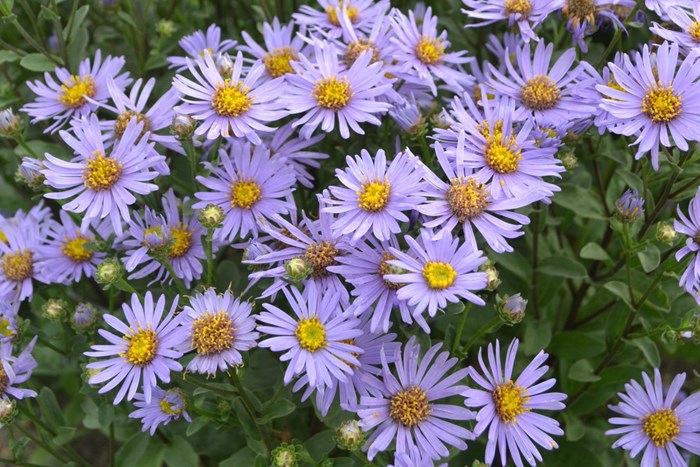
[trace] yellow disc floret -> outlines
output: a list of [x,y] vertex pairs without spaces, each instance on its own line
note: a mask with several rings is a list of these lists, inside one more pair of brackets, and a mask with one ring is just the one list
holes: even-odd
[[9,384],[9,378],[4,368],[4,364],[1,360],[0,363],[0,396],[4,395],[4,393],[7,388]]
[[415,386],[402,390],[393,396],[390,400],[389,414],[394,421],[406,427],[412,428],[425,420],[430,416],[432,409],[429,403],[426,391],[419,387]]
[[[349,1],[347,2],[346,11],[349,19],[352,24],[356,24],[359,19],[359,9],[352,5]],[[340,26],[337,12],[335,7],[329,4],[325,9],[329,22],[335,26]],[[338,8],[342,10],[344,2],[343,0],[339,0]]]
[[519,14],[526,18],[531,12],[533,8],[531,0],[506,0],[505,5],[506,12],[509,14]]
[[427,261],[422,270],[422,274],[431,289],[438,290],[446,289],[452,285],[457,277],[457,273],[449,263],[439,262]]
[[262,61],[265,66],[268,73],[272,78],[277,78],[289,73],[294,74],[295,72],[291,64],[292,61],[298,61],[298,55],[295,49],[288,46],[274,49],[263,56]]
[[95,81],[92,75],[87,74],[82,76],[73,75],[61,85],[61,93],[56,99],[61,103],[67,107],[72,108],[78,108],[82,106],[87,102],[86,97],[93,98],[96,92],[95,85]]
[[379,51],[376,45],[370,40],[364,38],[360,38],[356,41],[349,42],[344,57],[344,62],[350,68],[363,52],[369,51],[371,55],[370,63],[375,63],[380,60]]
[[548,110],[554,108],[559,100],[560,96],[560,91],[555,82],[546,75],[537,75],[526,82],[521,89],[521,97],[524,105],[530,109],[539,111]]
[[249,95],[250,89],[241,82],[232,83],[230,79],[226,79],[223,84],[217,86],[212,99],[212,107],[219,115],[227,117],[238,117],[249,111],[252,105],[252,97]]
[[421,62],[427,65],[435,65],[441,60],[445,53],[445,48],[443,40],[429,36],[420,35],[419,40],[415,48],[415,55]]
[[183,256],[190,250],[192,243],[192,233],[188,230],[187,226],[183,226],[183,224],[179,222],[178,227],[171,227],[170,230],[172,241],[168,254],[168,258],[178,258]]
[[260,185],[258,185],[254,179],[240,179],[235,181],[231,186],[231,206],[234,208],[240,208],[250,210],[262,197],[262,191]]
[[64,243],[61,249],[64,255],[66,256],[76,263],[82,263],[91,259],[94,253],[85,247],[91,240],[80,235],[77,235],[76,237],[70,240],[66,238]]
[[503,423],[516,423],[516,417],[528,411],[525,405],[529,400],[526,389],[512,381],[508,381],[507,383],[499,385],[493,390],[492,398],[496,407],[497,414]]
[[480,183],[470,177],[465,180],[462,176],[451,180],[451,185],[447,193],[447,200],[453,214],[462,222],[472,219],[481,214],[489,206],[488,195],[489,193],[483,183]]
[[155,332],[149,328],[143,329],[140,326],[136,332],[124,335],[123,338],[127,346],[127,350],[118,356],[125,358],[128,363],[139,366],[144,366],[150,363],[156,356],[158,345],[158,339]]
[[330,77],[317,81],[312,91],[312,95],[316,100],[319,106],[328,109],[337,111],[346,107],[353,95],[353,91],[349,81],[345,77],[340,80],[336,77]]
[[385,207],[389,200],[390,194],[390,184],[386,178],[383,182],[376,181],[362,184],[361,190],[357,192],[358,198],[358,207],[362,210],[375,213],[380,211]]
[[675,411],[669,408],[664,408],[646,416],[643,420],[643,429],[645,434],[658,446],[663,448],[669,442],[675,440],[680,432],[680,427],[681,423]]
[[85,187],[91,190],[96,191],[108,190],[118,181],[121,175],[123,167],[122,163],[118,162],[112,158],[106,157],[100,150],[93,152],[93,158],[87,160],[84,171],[83,177]]
[[327,345],[326,338],[326,332],[324,326],[317,317],[312,317],[310,318],[302,318],[299,322],[295,331],[295,335],[301,347],[310,352],[315,352],[318,350],[323,349]]
[[665,86],[661,82],[648,88],[642,102],[642,112],[648,116],[654,123],[668,123],[682,113],[682,100],[680,94],[675,93],[672,86]]
[[391,289],[396,290],[402,287],[405,284],[391,282],[383,278],[388,274],[399,274],[403,272],[400,268],[392,265],[387,262],[397,258],[390,253],[384,250],[379,264],[378,273],[383,279],[385,286]]
[[171,405],[167,398],[168,397],[163,397],[160,402],[160,407],[163,412],[169,415],[180,415],[183,409],[180,405],[176,403]]
[[31,251],[27,249],[4,254],[1,259],[3,271],[8,280],[17,282],[21,282],[32,277],[33,271],[33,255]]
[[144,124],[141,131],[141,136],[150,130],[150,123],[148,119],[145,115],[140,112],[128,110],[119,114],[115,122],[114,130],[116,138],[121,138],[126,130],[127,127],[132,118],[136,118],[137,122]]
[[689,27],[687,31],[688,33],[692,38],[694,42],[700,43],[700,21],[696,20]]
[[191,328],[191,344],[198,354],[203,355],[208,355],[218,353],[230,349],[234,342],[235,330],[232,319],[227,312],[220,310],[216,313],[206,312],[193,321]]
[[486,147],[484,157],[489,167],[495,172],[501,174],[507,174],[515,172],[519,166],[519,162],[522,158],[521,151],[516,142],[514,136],[511,136],[505,144],[501,142],[500,138],[497,140],[492,140]]

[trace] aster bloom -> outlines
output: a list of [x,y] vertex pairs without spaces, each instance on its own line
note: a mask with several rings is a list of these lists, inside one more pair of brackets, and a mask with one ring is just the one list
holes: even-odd
[[542,351],[530,362],[517,379],[513,380],[513,371],[519,343],[515,338],[508,347],[504,367],[501,359],[500,344],[497,339],[494,350],[493,344],[488,344],[488,367],[484,362],[480,347],[478,357],[481,373],[471,366],[468,374],[481,389],[468,388],[463,393],[467,407],[479,408],[474,433],[477,437],[488,429],[485,463],[492,464],[497,450],[499,451],[501,464],[508,465],[508,452],[512,462],[519,467],[523,466],[522,457],[531,466],[536,465],[536,461],[543,461],[536,444],[548,451],[559,447],[550,435],[560,436],[564,434],[557,421],[534,411],[539,410],[561,410],[565,408],[562,402],[567,396],[563,393],[547,392],[557,381],[553,378],[537,383],[548,370],[548,366],[543,365],[549,355]]
[[491,65],[488,66],[492,77],[487,86],[497,94],[508,96],[516,100],[518,106],[514,120],[522,120],[529,115],[534,116],[537,123],[556,123],[570,120],[573,116],[582,117],[595,113],[598,101],[586,99],[576,93],[578,87],[585,87],[578,78],[582,71],[580,67],[571,69],[576,56],[575,49],[566,50],[550,68],[554,44],[545,44],[542,40],[537,45],[533,56],[530,52],[530,45],[526,44],[514,50],[517,68],[510,61],[506,62],[507,76]]
[[16,319],[19,308],[19,302],[0,302],[0,343],[9,345],[17,336],[18,328]]
[[332,227],[334,232],[343,235],[352,234],[352,240],[357,241],[370,231],[378,240],[388,240],[392,234],[400,233],[401,229],[399,222],[408,222],[409,218],[405,213],[412,210],[425,199],[419,195],[425,166],[408,149],[404,152],[400,153],[388,164],[384,150],[379,149],[374,159],[368,151],[363,149],[360,155],[346,157],[347,170],[336,169],[336,177],[345,186],[341,187],[333,186],[329,187],[331,197],[326,199],[327,206],[323,210],[337,215]]
[[291,22],[282,26],[278,19],[274,18],[272,24],[265,22],[263,26],[263,33],[264,47],[258,44],[245,30],[241,32],[246,45],[238,48],[254,57],[265,66],[265,75],[270,79],[278,78],[290,73],[295,73],[291,63],[298,60],[299,55],[304,53],[305,43],[303,39],[306,27],[302,27],[298,34],[294,34],[295,24]]
[[554,1],[546,0],[463,0],[464,5],[468,8],[461,11],[469,17],[482,20],[477,23],[467,25],[466,27],[477,27],[489,25],[501,21],[507,21],[509,26],[517,25],[523,40],[527,43],[531,40],[539,41],[539,37],[533,30],[545,20],[550,13],[557,9]]
[[186,410],[186,406],[185,395],[181,390],[176,388],[164,390],[154,386],[151,402],[147,403],[144,398],[143,394],[137,393],[134,398],[137,409],[129,414],[129,418],[140,419],[143,432],[149,431],[151,436],[153,436],[159,425],[167,425],[170,421],[184,418],[188,423],[192,421]]
[[48,278],[43,270],[37,266],[42,257],[41,246],[45,240],[45,228],[37,219],[30,215],[26,216],[20,212],[12,219],[7,219],[1,222],[0,226],[2,234],[0,244],[0,299],[12,301],[21,301],[31,298],[33,294],[33,279],[48,283]]
[[256,131],[269,132],[274,130],[265,123],[279,120],[287,115],[282,109],[284,105],[279,98],[285,92],[282,80],[269,80],[260,84],[260,79],[264,71],[264,65],[260,63],[254,64],[243,76],[243,56],[239,51],[233,64],[230,77],[224,78],[220,73],[211,55],[207,54],[193,61],[187,58],[187,66],[194,80],[176,74],[172,85],[181,93],[183,103],[175,108],[176,112],[190,116],[200,123],[194,132],[195,136],[204,135],[210,140],[220,136],[228,138],[232,135],[238,138],[246,138],[255,144],[260,144],[261,140]]
[[399,248],[398,242],[393,235],[388,241],[380,242],[371,237],[348,247],[345,254],[337,258],[339,265],[329,267],[329,270],[341,275],[354,287],[352,294],[355,298],[349,309],[359,316],[372,315],[369,324],[370,332],[382,332],[387,333],[391,324],[390,320],[392,310],[397,307],[405,324],[412,324],[414,320],[427,332],[431,331],[422,315],[412,316],[406,300],[400,300],[395,293],[404,285],[388,281],[384,276],[394,273],[402,273],[400,269],[388,263],[397,258],[390,253],[390,248]]
[[638,191],[636,190],[627,189],[616,203],[617,216],[622,220],[630,222],[644,215],[644,199],[639,197]]
[[562,13],[567,22],[567,29],[572,33],[574,41],[580,48],[585,53],[589,50],[585,41],[585,36],[593,32],[599,23],[604,20],[608,20],[618,28],[624,29],[624,26],[613,9],[613,7],[635,8],[636,0],[556,0],[556,8],[561,8]]
[[671,6],[665,10],[671,22],[681,30],[669,29],[655,22],[650,30],[659,36],[664,39],[678,44],[683,53],[700,52],[700,0],[692,0],[692,10],[687,9],[680,6]]
[[412,136],[416,136],[425,133],[425,120],[420,108],[415,98],[412,94],[409,99],[403,99],[399,101],[389,113],[390,116],[396,123],[402,131]]
[[92,351],[85,352],[86,356],[101,359],[87,365],[87,369],[100,370],[89,378],[89,384],[108,383],[98,390],[100,394],[106,393],[117,386],[121,385],[114,401],[115,406],[124,399],[132,400],[140,388],[147,404],[151,402],[153,392],[158,380],[168,384],[170,380],[170,371],[182,371],[182,365],[177,361],[183,354],[174,348],[179,342],[179,333],[177,329],[185,316],[184,314],[175,315],[179,297],[175,297],[169,313],[163,318],[166,299],[165,295],[161,295],[155,304],[152,295],[149,290],[144,296],[144,302],[141,303],[137,294],[132,294],[130,306],[127,302],[122,305],[126,322],[110,314],[103,314],[105,322],[122,336],[116,335],[109,331],[101,329],[97,332],[110,343],[108,345],[92,345]]
[[386,0],[317,0],[323,10],[319,11],[308,5],[302,5],[298,12],[291,15],[298,24],[311,28],[318,28],[331,37],[337,37],[342,34],[341,23],[341,18],[343,14],[347,15],[354,28],[363,31],[369,31],[375,22],[377,17],[384,15],[390,7],[390,2]]
[[20,388],[16,386],[25,383],[30,377],[33,370],[37,367],[37,363],[31,354],[37,339],[36,335],[16,358],[12,353],[12,344],[9,342],[0,342],[0,399],[5,400],[12,398],[20,400],[29,397],[36,397],[37,393],[33,390]]
[[434,317],[438,309],[445,309],[447,302],[455,303],[465,299],[475,304],[483,306],[485,301],[472,292],[485,288],[487,283],[486,273],[474,271],[487,260],[473,242],[467,241],[460,245],[460,238],[454,238],[448,233],[437,239],[433,239],[434,235],[430,229],[422,229],[419,237],[419,241],[409,236],[404,237],[409,246],[410,255],[395,248],[390,248],[389,252],[397,259],[386,261],[391,265],[399,268],[400,272],[383,275],[386,281],[404,285],[397,290],[398,300],[407,300],[409,307],[413,307],[413,317],[420,315],[427,309],[429,316]]
[[[437,402],[442,399],[462,393],[468,387],[457,384],[466,378],[469,369],[462,369],[447,375],[459,360],[450,357],[448,352],[439,352],[442,344],[434,345],[420,358],[420,347],[413,336],[405,345],[403,353],[395,363],[397,378],[391,371],[385,358],[382,359],[382,381],[381,396],[362,396],[357,411],[362,429],[366,431],[377,427],[367,440],[366,449],[370,461],[380,452],[386,451],[391,442],[395,440],[396,454],[411,455],[416,449],[434,461],[449,455],[447,446],[453,446],[462,452],[468,448],[465,441],[474,439],[473,433],[454,422],[474,419],[474,413],[462,407]],[[418,459],[413,459],[413,465],[418,465]]]
[[436,79],[442,80],[451,87],[461,89],[472,84],[473,80],[461,69],[460,65],[472,61],[473,58],[464,57],[465,51],[453,52],[446,52],[450,46],[445,29],[438,34],[437,24],[438,18],[432,15],[432,8],[428,6],[420,29],[417,24],[414,12],[409,10],[408,17],[396,9],[392,21],[394,35],[391,40],[395,47],[394,59],[401,63],[409,64],[413,71],[402,73],[396,75],[409,81],[417,80],[430,88],[433,94],[437,95]]
[[180,329],[181,343],[179,349],[186,353],[194,350],[196,355],[187,366],[185,370],[214,376],[218,370],[223,372],[234,366],[239,366],[243,364],[241,352],[247,351],[256,346],[256,341],[259,335],[255,330],[255,317],[251,315],[252,305],[248,302],[241,302],[228,290],[221,294],[210,288],[201,294],[197,294],[190,298],[190,304],[184,308],[182,314],[186,315]]
[[355,62],[347,70],[340,66],[336,49],[326,42],[315,41],[314,46],[315,63],[300,55],[300,62],[292,62],[295,74],[285,76],[290,85],[286,92],[285,101],[290,114],[305,114],[293,123],[294,127],[301,126],[300,135],[307,140],[319,126],[325,132],[333,131],[337,122],[341,136],[345,139],[350,138],[350,128],[357,134],[365,134],[359,123],[368,122],[376,126],[381,123],[376,114],[386,112],[392,105],[374,99],[389,91],[391,84],[384,77],[383,64],[379,62],[371,63],[372,53],[367,50],[362,52]]
[[323,294],[312,286],[307,288],[306,298],[295,288],[285,289],[284,294],[293,312],[293,316],[271,304],[264,303],[265,312],[257,315],[258,331],[270,336],[258,343],[259,347],[268,348],[274,352],[286,352],[280,356],[280,360],[289,363],[285,372],[284,381],[285,385],[290,383],[293,377],[306,375],[310,386],[331,386],[335,380],[345,383],[353,372],[353,368],[360,365],[357,355],[363,353],[362,349],[346,342],[359,337],[362,333],[359,320],[339,311],[341,306],[339,294]]
[[[213,56],[223,53],[235,47],[237,41],[226,39],[221,41],[221,30],[216,24],[211,24],[205,32],[198,30],[191,34],[183,37],[177,42],[187,54],[189,58],[198,58],[206,55]],[[188,68],[187,57],[176,56],[172,56],[167,59],[170,68],[176,68],[177,71],[182,71]]]
[[301,138],[294,135],[295,130],[293,126],[293,121],[279,128],[269,142],[271,156],[288,165],[294,172],[296,180],[305,187],[310,189],[314,187],[314,177],[310,170],[320,168],[321,164],[319,161],[324,160],[329,158],[329,154],[306,150],[325,138],[323,134],[317,135],[308,139]]
[[111,151],[107,153],[97,117],[93,114],[88,118],[81,119],[72,129],[72,134],[64,131],[60,133],[63,140],[75,151],[76,155],[71,161],[65,161],[47,153],[43,174],[46,178],[45,184],[58,191],[45,194],[46,198],[64,200],[76,197],[62,206],[64,210],[84,214],[81,228],[85,227],[94,220],[109,218],[118,235],[122,234],[122,221],[128,222],[131,218],[129,206],[137,201],[132,193],[144,195],[157,190],[157,185],[148,182],[156,178],[158,174],[153,168],[164,160],[161,156],[155,157],[152,151],[154,142],[148,142],[149,138],[140,136],[144,125],[135,119],[130,120],[121,139],[111,147]]
[[73,118],[87,117],[90,113],[95,111],[100,103],[106,102],[110,98],[107,83],[110,79],[114,81],[114,86],[119,89],[123,89],[131,82],[128,72],[120,73],[125,61],[123,57],[115,57],[107,56],[103,62],[101,52],[98,48],[93,59],[88,58],[79,63],[78,74],[71,74],[66,68],[58,67],[54,71],[57,81],[48,71],[44,75],[44,81],[27,82],[28,87],[38,96],[34,102],[26,104],[21,110],[25,112],[32,117],[32,123],[48,120],[53,120],[52,124],[44,132],[53,132],[60,128],[67,122]]
[[93,247],[96,237],[89,229],[81,230],[74,222],[66,211],[59,211],[60,222],[52,221],[47,224],[45,245],[40,246],[41,259],[36,266],[43,271],[47,276],[51,278],[51,282],[68,284],[79,281],[83,277],[94,277],[97,265],[107,256],[104,252],[96,251]]
[[608,64],[620,89],[599,84],[596,88],[606,97],[600,105],[615,118],[607,126],[611,132],[628,136],[638,136],[633,145],[639,144],[635,158],[640,159],[646,152],[651,152],[651,162],[654,169],[658,171],[659,157],[659,145],[666,147],[677,147],[681,151],[688,151],[688,141],[698,141],[698,134],[694,129],[700,125],[700,68],[697,55],[691,54],[679,62],[679,45],[664,42],[653,54],[645,44],[642,52],[634,54],[634,62],[626,55],[623,67]]
[[200,210],[210,204],[214,204],[222,208],[226,216],[221,227],[216,230],[216,238],[232,242],[237,238],[245,238],[250,234],[257,236],[259,219],[269,219],[277,215],[288,213],[293,206],[286,197],[292,193],[295,181],[294,172],[286,168],[283,162],[270,157],[270,150],[263,145],[252,147],[249,142],[233,141],[230,145],[228,152],[220,150],[220,167],[208,163],[204,165],[213,173],[208,177],[198,176],[196,180],[208,190],[195,193],[198,202],[193,205]]
[[653,383],[647,373],[642,373],[644,386],[634,380],[625,385],[626,393],[617,393],[622,402],[609,408],[620,416],[609,419],[610,423],[619,427],[606,431],[606,435],[622,435],[611,447],[616,448],[620,447],[629,451],[632,458],[644,451],[641,461],[641,467],[669,466],[686,466],[690,463],[682,456],[682,449],[694,455],[700,455],[700,392],[683,399],[679,404],[676,399],[686,378],[686,373],[677,374],[665,392],[659,370],[655,368]]
[[677,261],[681,261],[686,255],[691,255],[691,260],[689,265],[681,276],[680,285],[687,291],[691,293],[700,281],[700,248],[700,188],[698,188],[694,198],[690,201],[688,209],[688,218],[677,206],[677,212],[679,219],[674,220],[674,227],[675,231],[688,237],[684,246],[676,252],[675,256]]
[[[471,169],[459,161],[464,159],[464,147],[461,141],[457,149],[458,162],[455,167],[447,157],[440,143],[435,143],[436,154],[440,165],[448,181],[444,181],[432,172],[427,171],[425,177],[426,182],[423,194],[428,200],[415,209],[431,219],[423,223],[423,227],[440,229],[432,236],[436,240],[446,236],[457,226],[461,224],[467,243],[476,243],[474,229],[478,231],[494,251],[500,253],[513,250],[506,240],[523,236],[521,227],[530,223],[527,216],[513,212],[514,209],[523,207],[542,199],[548,194],[547,187],[533,184],[515,196],[511,196],[500,187],[500,198],[495,198],[492,194],[497,183],[486,184],[482,181],[484,174],[473,174]],[[511,223],[501,218],[516,222]]]

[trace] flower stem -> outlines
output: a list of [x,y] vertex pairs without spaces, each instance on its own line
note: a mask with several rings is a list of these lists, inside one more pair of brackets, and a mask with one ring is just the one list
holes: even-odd
[[176,275],[171,263],[167,258],[160,262],[165,266],[168,272],[175,283],[181,296],[187,294],[187,289],[184,284],[182,280]]
[[239,377],[236,369],[232,369],[228,374],[231,382],[237,390],[242,403],[251,419],[255,425],[259,435],[266,448],[266,458],[271,449],[271,441],[268,434],[258,422],[255,409],[245,390]]
[[459,347],[461,342],[461,338],[465,324],[472,306],[471,302],[468,302],[463,310],[462,315],[457,328],[452,347],[452,354],[455,354]]
[[209,228],[206,235],[205,242],[205,251],[207,262],[207,267],[206,286],[211,288],[213,279],[213,235],[214,229]]
[[481,327],[474,335],[463,349],[464,353],[466,354],[473,344],[482,336],[490,332],[497,330],[503,323],[500,317],[497,316]]

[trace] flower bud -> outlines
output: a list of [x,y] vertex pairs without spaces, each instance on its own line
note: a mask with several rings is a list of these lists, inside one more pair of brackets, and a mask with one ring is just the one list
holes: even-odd
[[169,20],[165,19],[161,19],[155,26],[156,31],[161,37],[166,38],[170,37],[174,33],[176,28],[175,23]]
[[0,111],[0,136],[10,138],[17,136],[22,132],[24,126],[22,120],[19,115],[15,114],[12,108],[9,108],[4,110]]
[[486,290],[490,292],[495,291],[501,283],[498,270],[494,266],[493,262],[490,260],[488,260],[479,267],[479,271],[486,273],[487,277],[487,283]]
[[298,256],[285,262],[284,266],[288,278],[293,282],[301,282],[310,276],[313,271],[313,267],[304,257]]
[[657,228],[656,238],[661,242],[670,245],[674,244],[678,236],[676,231],[673,226],[672,222],[664,222],[659,224]]
[[624,222],[631,222],[641,217],[644,213],[644,200],[639,197],[637,190],[632,190],[628,189],[621,197],[616,204],[617,214],[618,219]]
[[233,72],[234,65],[232,60],[229,54],[225,53],[221,53],[216,56],[215,60],[215,64],[222,78],[226,79],[230,79]]
[[0,426],[11,424],[14,419],[17,413],[16,403],[14,399],[0,399]]
[[216,205],[212,204],[207,204],[205,208],[199,211],[198,218],[199,221],[202,226],[207,229],[214,229],[220,226],[226,216],[222,208]]
[[24,183],[34,191],[42,191],[45,177],[41,172],[45,167],[43,161],[30,157],[24,157],[17,171],[15,178],[18,181]]
[[487,464],[478,460],[474,460],[471,467],[489,467],[489,464]]
[[336,431],[338,445],[343,449],[353,451],[361,448],[365,440],[365,434],[356,420],[345,420]]
[[399,103],[391,110],[389,112],[390,117],[396,122],[402,131],[412,138],[418,138],[424,136],[427,130],[427,126],[424,118],[421,114],[420,110],[414,98]]
[[447,117],[447,112],[443,109],[442,111],[438,112],[431,117],[430,120],[431,123],[434,128],[449,129],[451,125]]
[[121,279],[124,271],[122,263],[116,258],[107,258],[102,263],[97,266],[96,277],[97,282],[104,285],[109,285],[113,284]]
[[66,301],[62,299],[49,299],[42,307],[43,316],[48,319],[57,321],[62,319],[66,314],[68,305]]
[[513,325],[521,322],[525,314],[525,311],[528,301],[521,297],[520,293],[510,296],[506,295],[501,298],[497,296],[497,312],[506,325]]
[[296,467],[298,464],[298,455],[295,446],[283,443],[271,452],[271,464],[275,467]]
[[76,306],[76,308],[71,318],[71,323],[76,330],[81,331],[87,331],[92,329],[96,322],[98,314],[97,310],[93,305],[85,303],[81,303]]
[[8,342],[12,340],[17,334],[17,325],[14,318],[7,316],[0,316],[0,342]]
[[560,157],[562,164],[566,170],[572,170],[578,166],[578,160],[573,152],[568,151],[563,153]]
[[175,136],[181,140],[185,139],[189,139],[192,135],[196,127],[196,123],[194,119],[188,115],[176,113],[171,124],[170,129],[171,134]]

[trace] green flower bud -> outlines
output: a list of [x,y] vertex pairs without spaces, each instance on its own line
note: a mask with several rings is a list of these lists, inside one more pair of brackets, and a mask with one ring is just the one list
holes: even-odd
[[313,271],[313,267],[304,257],[298,256],[286,261],[284,265],[287,276],[292,282],[301,282],[310,276]]
[[567,151],[560,156],[560,160],[562,161],[562,164],[566,170],[572,170],[578,166],[578,160],[573,152]]
[[62,299],[49,299],[42,307],[42,312],[44,317],[48,319],[57,321],[62,319],[67,313],[67,307],[68,305],[66,301]]
[[214,229],[220,226],[226,216],[222,208],[216,205],[212,204],[207,204],[205,208],[199,211],[198,218],[199,221],[202,226],[207,229]]
[[175,114],[175,115],[171,124],[170,129],[171,134],[175,136],[180,140],[189,139],[192,135],[197,125],[194,119],[188,115],[180,114]]
[[669,245],[673,245],[677,239],[678,235],[673,226],[672,222],[663,222],[658,225],[656,235],[657,240],[661,242]]
[[175,23],[169,20],[162,19],[157,23],[155,28],[157,33],[164,38],[170,37],[175,32],[176,28]]
[[296,449],[294,445],[290,445],[283,443],[271,452],[271,464],[275,467],[295,467],[299,465],[299,457]]
[[98,265],[96,273],[96,281],[101,284],[106,285],[112,285],[121,279],[124,271],[122,263],[116,258],[108,258]]
[[17,413],[16,403],[14,399],[0,399],[0,426],[8,425],[13,421]]
[[361,448],[364,444],[366,436],[362,430],[357,420],[345,420],[336,431],[338,446],[343,449],[353,451]]

